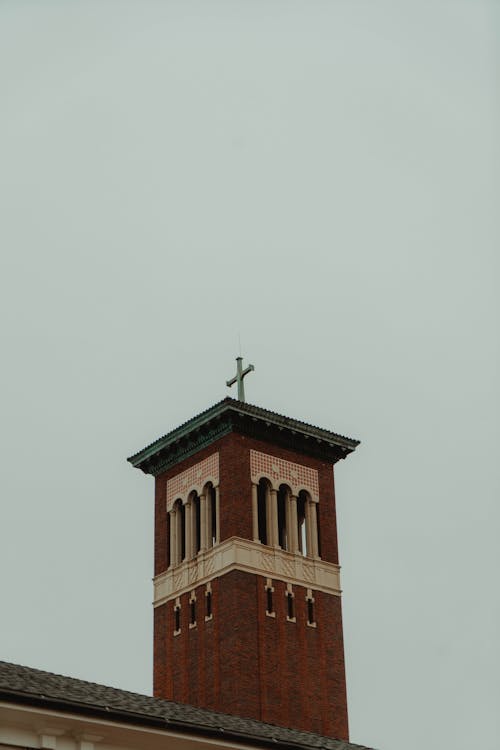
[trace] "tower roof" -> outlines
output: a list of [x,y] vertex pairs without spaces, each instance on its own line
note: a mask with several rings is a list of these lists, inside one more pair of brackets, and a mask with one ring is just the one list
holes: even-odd
[[156,476],[182,460],[197,452],[228,433],[235,432],[246,435],[287,448],[333,463],[345,457],[359,445],[358,441],[295,419],[284,416],[260,407],[227,397],[152,443],[127,459],[134,467],[139,468],[145,473]]

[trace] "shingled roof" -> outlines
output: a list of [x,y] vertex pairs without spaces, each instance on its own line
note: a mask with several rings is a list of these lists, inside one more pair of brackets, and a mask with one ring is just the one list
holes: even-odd
[[319,750],[374,750],[367,747],[307,732],[284,728],[251,719],[247,719],[160,699],[10,663],[0,661],[0,700],[95,717],[103,716],[108,721],[145,725],[160,729],[204,735],[219,736],[229,740],[262,746],[268,745]]
[[134,466],[149,474],[157,475],[181,460],[197,452],[206,446],[230,432],[237,432],[287,448],[298,450],[304,453],[333,463],[345,457],[359,445],[359,441],[307,423],[275,413],[266,409],[227,397],[152,443],[127,459]]

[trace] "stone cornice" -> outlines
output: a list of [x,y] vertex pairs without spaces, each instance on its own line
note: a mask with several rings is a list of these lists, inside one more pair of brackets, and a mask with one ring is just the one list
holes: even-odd
[[287,448],[333,463],[345,457],[359,445],[359,441],[319,428],[231,398],[226,398],[127,459],[135,467],[139,468],[144,472],[156,476],[183,460],[191,456],[230,432],[235,432],[259,439],[283,448]]
[[238,537],[233,537],[204,552],[199,552],[195,559],[184,562],[168,570],[154,578],[154,607],[158,606],[216,578],[235,570],[239,570],[269,578],[277,579],[293,585],[298,585],[340,596],[340,569],[338,565],[321,560],[304,557],[300,553],[295,554]]

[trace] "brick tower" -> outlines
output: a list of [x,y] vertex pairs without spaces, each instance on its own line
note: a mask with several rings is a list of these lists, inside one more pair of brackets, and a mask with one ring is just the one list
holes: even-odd
[[132,465],[155,477],[154,680],[154,696],[296,729],[306,730],[348,740],[348,726],[333,471],[333,465],[354,450],[359,442],[228,397],[129,458]]

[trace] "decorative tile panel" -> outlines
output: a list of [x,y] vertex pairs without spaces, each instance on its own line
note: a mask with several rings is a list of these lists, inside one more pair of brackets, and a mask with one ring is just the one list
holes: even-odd
[[253,450],[250,453],[251,476],[252,482],[257,483],[263,477],[269,479],[275,489],[279,488],[280,484],[285,484],[289,485],[293,493],[297,495],[302,490],[307,490],[315,502],[319,501],[319,490],[318,471],[305,466],[295,463]]
[[193,489],[200,494],[205,484],[210,480],[216,487],[219,483],[219,453],[217,452],[167,481],[166,499],[167,505],[167,511],[169,511],[176,499],[181,498],[184,502]]

